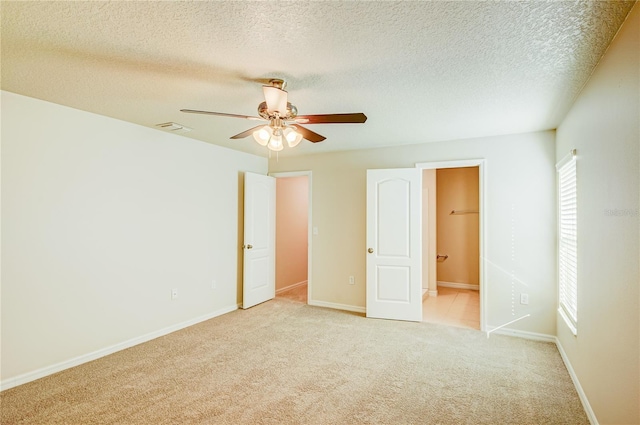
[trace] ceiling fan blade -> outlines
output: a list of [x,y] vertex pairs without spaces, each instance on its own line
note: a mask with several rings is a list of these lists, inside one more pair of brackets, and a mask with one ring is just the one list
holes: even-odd
[[224,113],[205,111],[185,109],[181,109],[180,111],[186,113],[201,114],[219,116],[239,118],[242,118],[252,120],[260,120],[267,121],[260,117],[241,115]]
[[302,135],[304,139],[308,140],[311,142],[315,143],[320,142],[326,139],[327,138],[323,136],[310,130],[303,127],[297,124],[293,124],[292,126]]
[[277,87],[271,86],[263,86],[263,91],[268,110],[270,113],[279,112],[283,117],[287,111],[287,100],[288,96],[287,92]]
[[339,114],[329,114],[307,115],[298,115],[295,119],[295,121],[307,124],[337,123],[362,123],[366,122],[367,118],[363,113],[343,113]]
[[265,127],[262,125],[260,125],[249,129],[245,131],[230,137],[230,139],[239,139],[244,138],[249,136],[255,131],[260,128]]

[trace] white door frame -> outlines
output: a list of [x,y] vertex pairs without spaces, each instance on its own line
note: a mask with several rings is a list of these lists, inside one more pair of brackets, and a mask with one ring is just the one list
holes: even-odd
[[487,214],[486,201],[486,159],[470,159],[468,160],[459,160],[415,163],[415,167],[422,169],[442,169],[447,168],[478,167],[479,171],[479,250],[480,257],[479,266],[480,326],[481,331],[486,331],[486,300],[487,288],[486,269],[484,265],[485,253],[486,233]]
[[307,304],[311,304],[312,300],[311,296],[312,292],[312,243],[313,239],[312,228],[312,171],[295,171],[291,172],[279,172],[269,173],[268,175],[276,178],[282,178],[304,176],[308,176],[308,222],[307,226],[308,236],[308,244],[307,287]]

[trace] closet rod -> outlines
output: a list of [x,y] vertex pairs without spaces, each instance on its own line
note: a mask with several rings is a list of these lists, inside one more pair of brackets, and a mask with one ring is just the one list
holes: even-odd
[[479,211],[477,210],[452,210],[450,214],[450,215],[465,214],[479,213]]

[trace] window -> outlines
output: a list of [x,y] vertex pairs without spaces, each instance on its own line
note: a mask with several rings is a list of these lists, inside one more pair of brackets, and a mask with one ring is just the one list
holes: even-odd
[[577,336],[577,212],[577,189],[576,166],[576,152],[574,149],[568,157],[557,164],[558,178],[558,230],[559,236],[558,259],[559,281],[559,312],[573,333]]

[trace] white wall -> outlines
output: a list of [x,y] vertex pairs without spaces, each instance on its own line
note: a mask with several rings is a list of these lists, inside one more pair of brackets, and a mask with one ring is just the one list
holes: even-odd
[[[238,306],[239,174],[243,171],[266,173],[268,160],[155,130],[2,91],[2,298],[1,302],[2,344],[1,378],[3,385],[81,356],[189,321]],[[171,301],[171,288],[178,288],[179,298]],[[214,278],[218,288],[211,289]]]
[[[361,310],[365,308],[366,210],[366,169],[413,167],[420,162],[486,158],[487,223],[485,268],[487,273],[486,292],[488,299],[487,323],[489,327],[501,325],[530,313],[531,317],[515,323],[511,328],[554,336],[556,327],[556,267],[555,262],[556,240],[555,191],[555,132],[544,132],[355,151],[282,158],[270,161],[270,172],[301,170],[313,170],[313,225],[318,228],[318,235],[313,236],[313,297],[309,303],[317,301]],[[519,292],[529,293],[530,306],[519,305]],[[348,285],[349,275],[355,276],[356,285]]]
[[560,160],[573,148],[577,148],[578,228],[578,335],[574,337],[562,319],[558,318],[558,338],[600,424],[640,424],[640,343],[639,200],[640,148],[640,5],[636,5],[581,94],[557,131],[556,159]]

